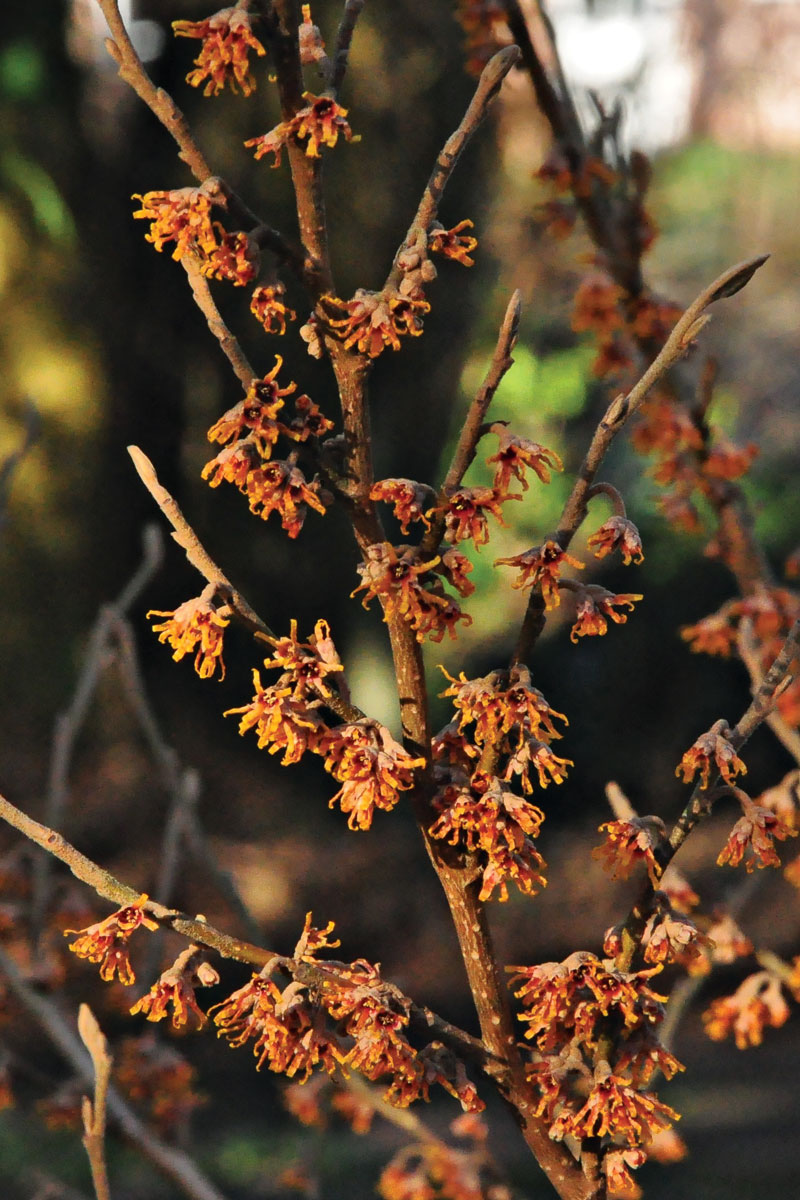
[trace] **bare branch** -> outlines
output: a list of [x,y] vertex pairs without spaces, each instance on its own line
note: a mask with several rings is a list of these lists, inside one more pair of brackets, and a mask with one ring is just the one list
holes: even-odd
[[91,1057],[95,1076],[94,1102],[84,1095],[82,1106],[84,1130],[83,1144],[87,1153],[97,1200],[111,1200],[105,1154],[106,1110],[112,1063],[107,1041],[102,1033],[95,1017],[88,1005],[80,1004],[78,1020],[78,1032]]
[[172,496],[161,484],[151,461],[138,446],[129,446],[128,450],[138,474],[173,528],[173,539],[183,548],[190,563],[208,582],[217,588],[218,592],[241,622],[253,631],[269,636],[273,636],[269,628],[234,587],[208,554]]
[[[90,636],[89,645],[72,699],[67,708],[56,717],[49,769],[47,793],[44,812],[46,824],[55,828],[62,824],[69,793],[69,775],[75,744],[84,724],[100,677],[111,653],[112,631],[115,622],[133,605],[160,567],[163,557],[163,540],[157,526],[147,525],[143,532],[143,560],[114,603],[101,608]],[[37,860],[34,867],[31,912],[31,934],[34,947],[38,942],[50,893],[50,859],[46,856]]]
[[210,331],[219,343],[233,370],[246,392],[256,378],[256,373],[244,354],[236,338],[227,327],[212,296],[208,282],[190,256],[185,256],[182,260],[195,302],[205,317]]
[[[492,400],[504,376],[513,364],[512,352],[517,340],[521,306],[521,294],[517,289],[509,301],[499,333],[495,349],[489,368],[482,384],[473,400],[463,425],[451,464],[439,492],[438,502],[443,504],[460,485],[464,475],[474,459],[478,442],[483,432],[483,423]],[[425,558],[438,547],[443,535],[445,520],[443,515],[434,519],[430,531],[425,535],[420,548],[420,557]]]
[[[747,617],[740,622],[738,636],[738,651],[749,673],[753,691],[759,690],[764,683],[764,673],[758,652],[758,647],[753,633],[752,622]],[[766,718],[766,722],[776,737],[800,767],[800,731],[791,727],[777,709],[770,712]]]
[[335,49],[332,57],[333,67],[330,80],[330,87],[334,94],[338,94],[343,82],[347,69],[351,44],[357,21],[365,5],[366,0],[346,0],[342,17],[337,34]]

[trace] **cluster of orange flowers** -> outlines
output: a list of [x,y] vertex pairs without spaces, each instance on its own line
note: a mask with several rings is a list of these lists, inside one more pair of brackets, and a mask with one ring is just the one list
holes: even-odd
[[[429,1138],[411,1144],[401,1149],[382,1172],[377,1189],[383,1200],[433,1200],[437,1196],[445,1197],[449,1200],[482,1200],[487,1195],[485,1167],[490,1166],[485,1145],[488,1133],[485,1123],[475,1113],[465,1113],[449,1124],[452,1134],[468,1143],[466,1148],[456,1148],[437,1138]],[[495,1185],[489,1193],[498,1200],[505,1200],[508,1189]]]
[[[691,975],[707,975],[714,964],[728,964],[753,952],[753,946],[726,910],[717,907],[709,918],[697,913],[694,918],[688,916],[700,902],[699,897],[675,868],[671,866],[658,881],[658,890],[653,891],[652,910],[642,935],[645,961],[654,965],[678,964]],[[623,926],[615,925],[606,931],[602,948],[608,958],[617,959],[624,951]],[[651,817],[635,822],[615,822],[619,825],[631,824],[640,829],[650,824],[655,828],[660,819]],[[650,877],[655,889],[657,881]]]
[[682,313],[682,308],[649,293],[644,293],[632,299],[603,271],[595,270],[581,281],[575,296],[571,323],[574,332],[591,332],[597,340],[598,354],[592,367],[593,374],[601,378],[627,374],[634,369],[636,347],[647,343],[660,347]]
[[470,267],[475,262],[469,255],[477,247],[477,239],[463,231],[473,226],[470,220],[462,220],[448,231],[435,220],[427,231],[416,231],[416,240],[404,246],[396,257],[395,265],[400,274],[399,284],[390,283],[381,292],[359,288],[348,301],[329,293],[322,296],[315,311],[300,331],[312,356],[320,357],[323,351],[322,335],[327,334],[348,349],[355,349],[372,360],[388,348],[398,351],[405,336],[418,337],[423,333],[423,318],[431,310],[423,289],[436,277],[437,271],[429,256],[431,251]]
[[[219,1033],[234,1048],[251,1042],[258,1069],[266,1065],[273,1071],[306,1080],[318,1066],[330,1074],[338,1069],[357,1071],[372,1082],[389,1082],[383,1099],[401,1108],[419,1099],[428,1099],[431,1085],[439,1084],[459,1100],[466,1111],[480,1111],[484,1105],[463,1072],[448,1073],[449,1065],[440,1045],[434,1042],[417,1051],[407,1039],[411,1003],[402,993],[382,980],[378,968],[361,959],[351,963],[317,963],[316,952],[338,944],[329,940],[332,924],[322,931],[311,928],[309,915],[293,962],[273,961],[224,1001],[209,1010]],[[314,983],[302,983],[295,979],[282,988],[271,978],[278,969],[295,966],[297,962],[315,965]]]
[[[519,574],[512,586],[517,589],[537,588],[541,591],[547,611],[560,606],[560,589],[565,588],[577,594],[576,619],[569,636],[574,643],[582,636],[602,636],[607,632],[609,619],[617,624],[627,623],[628,615],[623,609],[632,611],[635,603],[643,598],[641,594],[612,593],[598,584],[582,585],[571,579],[562,580],[562,570],[567,566],[583,570],[585,564],[573,556],[553,538],[548,538],[541,544],[514,556],[498,559],[497,563],[518,568]],[[611,525],[612,517],[589,539],[589,544],[597,546],[596,557],[600,558],[617,548],[621,550],[626,565],[642,559],[640,540],[633,524],[625,519],[623,524]]]
[[[766,672],[772,664],[794,623],[800,616],[800,595],[788,589],[777,587],[761,587],[745,597],[728,601],[716,612],[681,630],[681,636],[689,642],[692,651],[728,657],[735,651],[741,634],[747,629],[752,631],[761,668]],[[800,679],[794,678],[777,698],[777,706],[782,717],[792,726],[800,725]]]
[[283,529],[293,538],[297,537],[303,525],[309,507],[324,515],[326,508],[320,496],[320,484],[318,478],[309,482],[296,464],[296,450],[287,459],[270,461],[273,448],[281,434],[296,443],[304,443],[329,431],[334,426],[304,393],[294,399],[295,416],[288,422],[280,418],[286,397],[296,390],[295,382],[281,388],[276,380],[283,360],[277,355],[275,366],[263,379],[253,380],[243,399],[221,417],[209,431],[209,440],[229,444],[203,468],[202,475],[213,488],[225,481],[233,483],[247,497],[251,511],[266,520],[272,512],[278,512]]
[[409,755],[384,726],[368,717],[329,728],[318,711],[332,693],[328,677],[343,670],[325,621],[317,621],[313,637],[306,644],[298,639],[296,622],[292,622],[290,637],[272,640],[274,658],[264,661],[264,668],[282,670],[275,684],[263,686],[258,669],[253,672],[255,695],[249,704],[227,711],[241,715],[239,730],[242,735],[252,729],[257,733],[259,748],[268,748],[271,754],[283,752],[282,764],[297,763],[307,750],[322,756],[326,770],[342,785],[329,804],[339,804],[351,829],[369,829],[376,809],[390,811],[397,803],[400,792],[409,790],[414,785],[414,772],[425,765],[425,759]]
[[245,96],[249,96],[256,88],[249,64],[249,51],[253,49],[260,58],[267,52],[252,31],[252,15],[244,8],[238,5],[220,11],[199,22],[181,20],[173,22],[173,29],[176,36],[202,39],[203,43],[193,71],[186,78],[191,86],[198,87],[205,82],[204,96],[218,95],[228,83],[236,93],[238,84]]
[[[489,541],[488,517],[492,515],[503,524],[502,504],[521,497],[508,491],[513,477],[527,490],[526,470],[532,469],[544,483],[550,482],[550,469],[562,470],[561,460],[555,452],[531,440],[511,433],[500,421],[489,428],[499,439],[498,451],[486,460],[496,471],[492,486],[460,486],[439,497],[436,503],[431,487],[413,480],[392,477],[374,483],[369,498],[391,504],[403,534],[408,534],[411,522],[421,522],[429,532],[435,521],[438,534],[453,547],[469,540],[478,548]],[[418,548],[380,543],[369,548],[365,562],[358,569],[363,581],[353,594],[363,591],[365,608],[372,598],[380,598],[386,620],[396,613],[406,619],[421,641],[427,636],[439,641],[446,630],[453,636],[456,622],[471,620],[443,590],[441,576],[464,597],[472,593],[474,586],[467,577],[473,566],[459,549],[444,550],[427,560],[421,557]]]
[[243,232],[228,233],[220,223],[211,219],[212,203],[221,203],[218,182],[212,179],[198,188],[189,187],[168,191],[155,191],[132,196],[141,202],[141,208],[132,214],[136,218],[151,220],[150,231],[144,236],[160,252],[165,245],[174,243],[172,258],[178,261],[189,255],[196,261],[202,274],[242,286],[252,281],[258,270],[259,253],[255,243]]
[[[748,471],[758,452],[756,445],[738,446],[699,417],[693,417],[668,396],[656,390],[641,407],[638,421],[632,433],[632,443],[639,452],[654,457],[652,476],[665,491],[659,502],[662,513],[673,524],[687,532],[700,532],[702,524],[697,504],[698,497],[714,503],[723,498],[727,482],[739,479]],[[722,548],[714,541],[706,552],[720,557]]]
[[[656,1134],[678,1119],[678,1114],[648,1091],[643,1091],[658,1070],[669,1079],[683,1067],[659,1042],[656,1031],[664,1015],[663,998],[651,989],[648,982],[661,966],[633,973],[614,970],[588,952],[576,952],[560,963],[547,963],[532,967],[512,967],[511,985],[523,1008],[518,1018],[528,1026],[525,1035],[538,1049],[527,1071],[541,1096],[537,1112],[547,1120],[553,1139],[594,1137],[605,1139],[605,1170],[619,1176],[614,1194],[637,1194],[632,1178],[628,1176],[631,1193],[618,1190],[628,1167],[640,1166],[647,1156],[647,1147]],[[613,1068],[598,1051],[610,1035],[618,1051]]]
[[140,1110],[146,1112],[149,1121],[162,1137],[179,1141],[185,1134],[188,1122],[193,1112],[207,1103],[207,1097],[196,1089],[196,1070],[173,1046],[155,1038],[150,1033],[138,1038],[127,1038],[122,1041],[115,1064],[114,1079]]
[[791,1013],[781,990],[785,988],[796,1002],[800,1003],[800,957],[794,959],[792,965],[780,964],[781,970],[767,969],[753,973],[744,980],[734,994],[714,1000],[703,1016],[707,1034],[714,1040],[722,1040],[732,1034],[739,1050],[761,1044],[765,1027],[779,1027],[785,1023]]
[[[240,286],[247,286],[258,273],[260,256],[257,244],[244,232],[227,232],[218,221],[212,220],[211,211],[214,204],[224,207],[226,202],[218,180],[211,178],[199,187],[134,194],[133,198],[141,201],[141,207],[132,216],[151,221],[150,230],[145,236],[159,251],[171,244],[175,245],[171,256],[177,261],[187,256],[197,263],[202,274]],[[286,331],[287,320],[296,320],[296,314],[285,302],[285,286],[279,282],[256,286],[252,294],[250,309],[267,333],[284,335]]]
[[213,986],[219,982],[219,973],[203,958],[204,952],[198,947],[191,944],[159,978],[131,1009],[131,1014],[143,1013],[150,1022],[159,1022],[170,1014],[173,1028],[180,1029],[189,1023],[191,1017],[199,1028],[205,1024],[206,1016],[198,1006],[195,994],[196,987]]
[[[455,600],[444,591],[441,577],[445,573],[442,556],[437,555],[426,561],[420,561],[415,547],[396,547],[387,542],[373,544],[367,548],[365,560],[357,569],[362,581],[351,595],[364,591],[362,606],[367,609],[371,600],[377,598],[382,605],[385,621],[397,615],[409,624],[419,642],[428,637],[435,641],[441,641],[446,631],[454,638],[457,622],[471,623],[471,618],[461,611]],[[472,591],[472,585],[464,577],[466,571],[450,573],[449,581],[458,586],[457,580],[462,580],[462,587]]]
[[476,857],[482,876],[481,900],[490,899],[496,890],[500,900],[506,900],[511,881],[524,894],[535,894],[545,886],[544,861],[534,845],[544,819],[543,811],[503,785],[518,775],[525,794],[534,791],[530,772],[534,772],[541,788],[563,781],[572,761],[556,756],[549,743],[561,736],[553,721],[568,722],[565,716],[552,709],[540,691],[532,686],[529,668],[517,663],[509,672],[496,671],[485,677],[469,680],[462,673],[458,681],[447,674],[450,685],[443,694],[452,698],[458,717],[435,736],[433,746],[439,785],[435,801],[437,816],[429,831],[432,836],[462,847]]

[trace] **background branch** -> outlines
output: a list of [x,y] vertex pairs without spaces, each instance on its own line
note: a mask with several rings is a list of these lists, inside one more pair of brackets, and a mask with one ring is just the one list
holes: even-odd
[[[145,1158],[189,1200],[226,1200],[223,1196],[184,1152],[167,1144],[150,1132],[112,1084],[107,1091],[107,1111],[117,1129]],[[74,1027],[60,1011],[54,1001],[37,992],[28,984],[14,961],[4,949],[0,946],[0,970],[13,994],[36,1021],[46,1036],[85,1084],[92,1086],[95,1074],[92,1059],[81,1044]]]

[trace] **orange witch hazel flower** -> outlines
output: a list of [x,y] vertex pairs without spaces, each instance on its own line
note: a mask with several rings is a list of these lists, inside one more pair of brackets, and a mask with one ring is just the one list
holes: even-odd
[[[350,300],[345,301],[333,295],[325,295],[320,299],[318,320],[334,338],[342,342],[346,349],[355,348],[372,359],[389,347],[396,351],[401,348],[401,338],[408,336],[417,337],[423,333],[423,316],[430,311],[430,305],[424,298],[421,288],[415,288],[409,294],[374,292],[359,287]],[[313,353],[311,337],[308,351]]]
[[402,534],[408,535],[410,522],[421,521],[427,530],[431,524],[426,512],[434,493],[430,486],[406,478],[390,478],[375,482],[370,491],[370,499],[393,504],[394,517],[400,522]]
[[134,194],[133,198],[141,201],[141,208],[132,213],[134,218],[151,220],[151,227],[145,238],[160,252],[166,244],[174,243],[172,258],[177,261],[189,254],[196,260],[203,275],[231,282],[236,286],[243,286],[252,281],[258,269],[259,253],[257,245],[243,232],[226,232],[220,223],[212,220],[210,211],[215,202],[224,206],[225,200],[219,180],[212,177],[198,187]]
[[680,631],[681,638],[690,643],[690,649],[694,652],[699,652],[726,657],[730,655],[737,642],[737,628],[725,610],[702,619],[694,625],[683,627]]
[[316,96],[306,91],[302,98],[308,102],[306,106],[298,110],[289,120],[282,122],[266,134],[245,141],[245,147],[253,147],[255,158],[259,161],[267,152],[274,155],[273,168],[280,165],[283,147],[291,140],[306,143],[305,152],[308,157],[320,157],[319,148],[323,145],[334,148],[340,135],[348,141],[355,140],[346,118],[348,110],[340,106],[331,96],[325,95]]
[[202,960],[201,955],[206,952],[193,944],[183,952],[169,969],[165,971],[150,989],[130,1010],[131,1016],[142,1012],[150,1022],[157,1022],[165,1018],[171,1004],[172,1008],[172,1027],[178,1029],[187,1024],[191,1015],[200,1027],[206,1023],[205,1015],[196,1003],[195,986],[213,986],[219,982],[219,974],[209,963]]
[[348,828],[364,830],[370,828],[375,809],[390,811],[399,800],[399,793],[414,787],[414,769],[425,766],[425,758],[410,756],[384,726],[370,718],[327,730],[320,739],[318,750],[325,758],[325,767],[343,786],[330,802],[330,808],[337,803],[348,816]]
[[586,278],[580,285],[576,293],[571,326],[576,332],[591,331],[601,335],[608,335],[621,328],[625,324],[620,308],[620,301],[624,295],[623,289],[616,285],[610,277],[600,273],[596,273]]
[[489,487],[464,487],[456,489],[443,503],[431,509],[428,515],[439,513],[444,514],[445,524],[445,540],[455,545],[466,540],[472,540],[477,548],[489,542],[488,514],[492,515],[504,526],[501,504],[510,499],[520,499],[520,497],[500,493]]
[[250,981],[222,1002],[208,1010],[218,1028],[218,1036],[223,1037],[232,1048],[239,1047],[252,1040],[258,1071],[266,1064],[270,1070],[292,1077],[297,1074],[301,1080],[307,1080],[315,1066],[320,1066],[330,1074],[346,1061],[347,1053],[335,1036],[326,1032],[323,1025],[315,1019],[315,1011],[303,986],[293,981],[282,991],[270,977],[270,964],[259,974],[254,974]]
[[604,636],[608,628],[607,618],[617,624],[627,623],[628,614],[616,610],[622,607],[632,611],[635,603],[643,598],[641,594],[615,594],[600,586],[591,584],[581,588],[576,615],[577,619],[570,632],[570,639],[574,644],[582,636]]
[[203,39],[203,44],[199,55],[195,62],[195,69],[185,78],[192,87],[199,87],[205,80],[204,96],[218,95],[228,83],[235,93],[239,84],[245,96],[249,96],[256,88],[249,64],[249,51],[253,49],[260,58],[266,54],[265,48],[252,32],[252,18],[245,8],[237,5],[222,10],[199,22],[184,20],[174,21],[172,25],[176,36]]
[[201,596],[185,602],[173,611],[150,610],[146,617],[164,617],[168,619],[152,627],[159,635],[159,642],[168,642],[173,650],[173,659],[178,662],[186,655],[195,652],[194,669],[201,678],[212,678],[219,664],[221,680],[225,675],[225,666],[222,658],[223,642],[223,632],[229,624],[227,613],[213,604],[212,599],[215,588],[205,589]]
[[220,238],[218,246],[210,252],[208,258],[200,264],[200,273],[206,276],[230,282],[235,286],[245,286],[252,281],[258,271],[259,253],[258,248],[245,232],[230,233],[223,230],[219,224],[215,223]]
[[467,54],[466,68],[469,73],[476,76],[480,74],[491,56],[502,47],[509,44],[508,15],[505,5],[501,0],[457,0],[456,17],[465,31],[465,47]]
[[483,856],[481,901],[488,900],[497,889],[501,902],[508,899],[508,883],[513,881],[522,894],[534,895],[547,885],[542,872],[546,864],[534,846],[533,839],[538,836],[544,817],[543,811],[503,788],[501,780],[476,770],[468,787],[451,784],[444,787],[436,797],[435,806],[439,815],[429,831],[431,837],[464,847]]
[[459,262],[468,267],[474,265],[474,260],[469,256],[478,244],[477,238],[462,232],[473,227],[473,221],[466,219],[461,221],[448,231],[437,221],[431,226],[428,244],[430,251]]
[[708,969],[708,954],[715,949],[716,944],[713,938],[699,930],[695,924],[686,915],[676,912],[663,892],[655,891],[656,910],[649,920],[643,938],[645,962],[652,963],[678,962],[689,969],[690,974],[705,974]]
[[640,1147],[630,1147],[622,1149],[612,1149],[605,1154],[601,1168],[606,1177],[609,1200],[640,1200],[642,1191],[629,1172],[643,1165],[647,1158],[647,1152]]
[[153,932],[159,928],[158,924],[147,916],[143,908],[149,897],[143,893],[138,900],[119,909],[103,920],[81,930],[68,929],[63,932],[65,936],[77,934],[76,940],[68,948],[79,957],[100,965],[100,977],[109,983],[117,975],[122,984],[129,986],[135,982],[135,975],[129,960],[128,942],[132,933],[142,925]]
[[587,541],[587,547],[594,549],[595,557],[602,558],[618,548],[621,552],[625,566],[634,562],[639,566],[644,560],[640,535],[634,523],[622,516],[611,516]]
[[568,725],[567,716],[552,709],[542,693],[532,685],[530,670],[525,664],[517,663],[507,673],[498,671],[475,680],[466,680],[462,672],[458,681],[442,669],[452,686],[442,694],[454,697],[454,706],[460,713],[461,725],[474,721],[477,725],[473,735],[477,743],[493,743],[501,733],[508,733],[516,725],[522,735],[545,736],[550,740],[562,737],[553,724],[554,717]]
[[563,462],[557,453],[529,439],[513,434],[503,422],[497,422],[490,426],[490,432],[495,433],[500,441],[497,452],[486,460],[489,465],[496,463],[494,482],[495,490],[502,493],[506,492],[513,476],[521,483],[523,490],[527,490],[529,485],[524,472],[530,467],[544,484],[550,483],[550,470],[563,471]]
[[546,609],[551,610],[557,607],[560,603],[558,587],[561,570],[565,564],[582,570],[585,565],[562,548],[556,540],[548,539],[544,543],[516,556],[497,560],[495,565],[500,564],[518,567],[521,574],[512,586],[519,589],[540,585]]
[[675,771],[676,775],[683,774],[683,782],[688,783],[699,771],[701,776],[701,786],[704,790],[708,787],[712,760],[727,783],[732,784],[737,774],[747,774],[747,767],[738,756],[734,747],[728,739],[731,731],[725,720],[720,720],[706,733],[700,736],[684,755]]
[[517,773],[521,776],[521,784],[524,792],[529,793],[534,789],[530,779],[531,767],[537,772],[540,787],[547,788],[552,781],[560,785],[567,777],[567,768],[574,766],[573,760],[557,757],[548,744],[535,738],[522,738],[518,746],[511,754],[503,777],[507,780]]
[[249,704],[227,710],[223,715],[240,714],[239,733],[243,735],[252,729],[257,733],[259,749],[268,748],[271,755],[283,751],[282,765],[297,764],[307,750],[316,750],[321,734],[327,728],[316,710],[320,701],[299,700],[292,695],[293,687],[281,680],[274,686],[263,686],[259,671],[253,669],[253,679],[255,694]]
[[279,681],[279,687],[290,687],[293,698],[302,699],[332,696],[332,690],[327,681],[327,676],[344,670],[331,637],[329,623],[324,620],[317,621],[312,636],[306,644],[299,640],[297,634],[297,621],[292,619],[289,637],[268,639],[273,647],[274,658],[264,661],[264,668],[282,668],[283,672]]
[[258,286],[253,292],[251,299],[250,310],[263,327],[266,333],[284,335],[286,331],[287,320],[295,321],[297,313],[284,303],[285,289],[284,284],[278,283],[273,285]]
[[319,482],[315,479],[309,483],[290,457],[290,460],[269,462],[249,472],[244,490],[249,502],[250,511],[266,520],[274,511],[279,515],[282,527],[293,540],[300,534],[309,506],[322,516],[326,513],[326,507],[319,495]]
[[605,869],[615,878],[627,879],[640,861],[644,862],[653,887],[657,887],[663,870],[656,858],[655,851],[666,842],[666,830],[663,820],[656,816],[646,816],[613,821],[602,824],[598,831],[607,833],[605,843],[592,851],[592,857],[600,861]]
[[277,377],[283,362],[282,357],[277,355],[275,365],[263,379],[253,379],[243,400],[225,413],[208,432],[208,441],[223,443],[248,437],[258,450],[263,459],[270,458],[272,449],[284,427],[277,419],[277,415],[284,407],[284,398],[296,390],[296,384],[292,382],[283,387],[278,386]]
[[168,191],[154,191],[143,194],[134,194],[133,198],[141,201],[141,208],[133,213],[134,218],[151,220],[150,230],[144,237],[160,252],[166,244],[174,242],[173,259],[179,260],[187,253],[196,253],[207,259],[218,247],[216,232],[211,217],[212,201],[207,184],[198,188],[190,187]]
[[527,1024],[526,1038],[533,1039],[540,1052],[549,1054],[576,1039],[594,1048],[598,1035],[596,1025],[613,1013],[629,1031],[648,1029],[662,1020],[664,1013],[662,1002],[667,998],[652,991],[648,985],[649,978],[662,968],[656,967],[633,973],[610,970],[592,953],[578,950],[561,963],[551,962],[528,967],[518,966],[506,968],[512,977],[509,984],[523,1007],[518,1019]]
[[460,620],[471,624],[471,617],[461,612],[454,600],[445,594],[441,581],[431,572],[441,563],[439,556],[424,562],[417,561],[415,547],[395,547],[388,543],[375,543],[367,548],[366,561],[357,567],[362,582],[350,595],[363,591],[362,607],[368,608],[371,600],[378,596],[384,608],[384,620],[396,613],[409,623],[419,641],[423,641],[426,635],[435,641],[441,641],[445,631],[455,638],[455,626]]
[[737,1048],[742,1049],[762,1044],[764,1029],[768,1026],[775,1028],[782,1026],[789,1017],[789,1008],[782,994],[780,981],[773,973],[763,970],[748,976],[733,995],[714,1000],[703,1016],[706,1032],[712,1040],[721,1041],[733,1033]]
[[746,861],[747,872],[751,873],[755,867],[781,866],[773,839],[784,840],[791,836],[797,836],[797,831],[786,824],[773,812],[753,802],[742,792],[737,791],[744,814],[735,824],[723,849],[717,859],[717,865],[730,865],[735,867],[740,864],[747,849],[751,852]]
[[637,1091],[623,1079],[614,1075],[607,1063],[601,1062],[595,1073],[596,1081],[584,1106],[577,1113],[567,1109],[558,1117],[550,1129],[550,1137],[557,1141],[569,1135],[580,1139],[613,1135],[618,1139],[624,1139],[631,1148],[649,1142],[656,1133],[680,1119],[680,1115],[651,1093]]

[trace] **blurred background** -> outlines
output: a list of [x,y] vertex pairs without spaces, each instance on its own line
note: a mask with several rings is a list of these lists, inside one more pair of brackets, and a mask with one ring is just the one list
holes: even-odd
[[[241,393],[170,255],[155,253],[132,218],[131,194],[191,184],[167,134],[116,75],[93,0],[52,0],[48,5],[4,6],[0,41],[0,463],[32,443],[2,482],[2,791],[35,817],[44,813],[57,716],[70,705],[100,607],[117,597],[141,560],[144,525],[161,519],[124,451],[129,442],[143,447],[213,557],[275,630],[329,620],[357,704],[399,731],[388,648],[379,615],[350,600],[358,557],[342,514],[310,515],[297,542],[251,516],[240,494],[201,482],[209,426]],[[772,258],[742,294],[718,307],[703,342],[721,361],[713,422],[762,450],[746,484],[775,571],[800,542],[797,484],[799,356],[800,6],[788,0],[551,1],[565,69],[577,92],[624,98],[625,140],[654,156],[650,210],[661,232],[644,263],[650,287],[683,305],[726,266],[761,252]],[[443,262],[423,335],[378,361],[371,379],[378,474],[438,482],[514,287],[525,300],[520,341],[492,414],[562,454],[567,470],[546,488],[535,482],[474,563],[473,625],[454,642],[426,649],[434,693],[440,691],[438,665],[480,675],[508,659],[525,601],[491,562],[536,544],[554,523],[609,389],[591,376],[592,344],[570,328],[570,305],[590,248],[580,233],[558,244],[544,235],[535,210],[548,195],[534,176],[550,146],[524,74],[515,74],[458,166],[440,212],[446,227],[470,216],[480,241],[473,270]],[[380,960],[386,975],[419,1000],[472,1030],[473,1018],[447,910],[408,811],[379,814],[370,833],[355,835],[327,804],[332,784],[317,762],[284,770],[220,714],[249,700],[257,653],[244,633],[228,632],[225,682],[204,682],[155,641],[143,616],[149,608],[171,610],[200,591],[200,581],[170,542],[161,568],[131,613],[144,686],[163,738],[199,779],[199,815],[219,862],[231,871],[269,946],[288,953],[310,908],[319,923],[336,920],[344,957]],[[645,462],[626,445],[616,447],[604,474],[620,489],[646,543],[643,568],[594,568],[598,583],[646,596],[627,626],[573,648],[564,622],[552,621],[532,663],[535,683],[571,723],[561,751],[576,762],[567,782],[543,795],[549,889],[534,901],[515,896],[492,912],[504,961],[533,963],[600,946],[603,931],[626,911],[632,889],[609,880],[587,854],[608,811],[603,786],[616,779],[639,811],[675,819],[685,794],[673,774],[683,750],[720,715],[735,721],[750,695],[741,666],[691,655],[676,631],[733,595],[732,579],[703,553],[704,538],[678,535],[660,520]],[[459,121],[474,85],[463,69],[462,34],[451,3],[369,2],[358,25],[343,99],[360,140],[326,155],[328,206],[339,295],[381,285],[441,145]],[[712,996],[733,991],[742,969],[713,978],[680,1029],[675,1050],[690,1069],[661,1095],[682,1113],[687,1161],[641,1171],[646,1196],[739,1200],[798,1191],[797,1099],[785,1064],[800,1047],[799,1022],[768,1034],[765,1046],[743,1053],[705,1040],[698,1014]],[[107,664],[70,762],[64,834],[132,886],[152,891],[169,798],[112,662]],[[241,145],[278,121],[275,91],[262,72],[255,95],[206,98],[183,82],[198,44],[170,36],[171,20],[208,16],[209,5],[181,0],[140,0],[123,8],[152,77],[176,97],[213,167],[277,228],[294,233],[288,173],[254,161]],[[202,1163],[229,1197],[277,1196],[280,1171],[310,1151],[248,1055],[199,1035],[177,1048],[194,1063],[206,1101],[192,1117]],[[57,1057],[42,1047],[36,1071],[22,1077],[19,1105],[0,1113],[0,1181],[10,1197],[90,1193],[78,1135],[51,1130],[34,1106],[65,1076]],[[280,351],[285,375],[335,417],[333,379],[296,336],[308,304],[288,278],[288,301],[301,317],[284,338],[266,338],[248,311],[248,296],[217,285],[218,303],[258,370],[268,371]],[[369,1141],[340,1131],[313,1149],[321,1197],[367,1196],[402,1135],[388,1126]],[[784,954],[798,953],[798,900],[776,871],[741,919],[750,937]],[[688,846],[682,864],[709,908],[723,897],[729,878],[703,869],[723,844],[731,818],[722,815]],[[91,996],[104,1027],[120,1037],[140,1032],[90,968],[73,960],[65,987],[72,1002]],[[202,868],[186,861],[172,903],[242,932]],[[547,1195],[505,1114],[497,1111],[497,1157],[525,1196]],[[111,1165],[115,1198],[174,1195],[151,1171],[115,1149]],[[777,781],[793,764],[764,730],[747,750],[752,794]],[[341,4],[317,0],[312,15],[332,43]],[[429,1114],[443,1129],[456,1112],[449,1102]],[[16,1040],[11,1057],[23,1063],[32,1043]],[[450,719],[440,699],[435,723]]]

